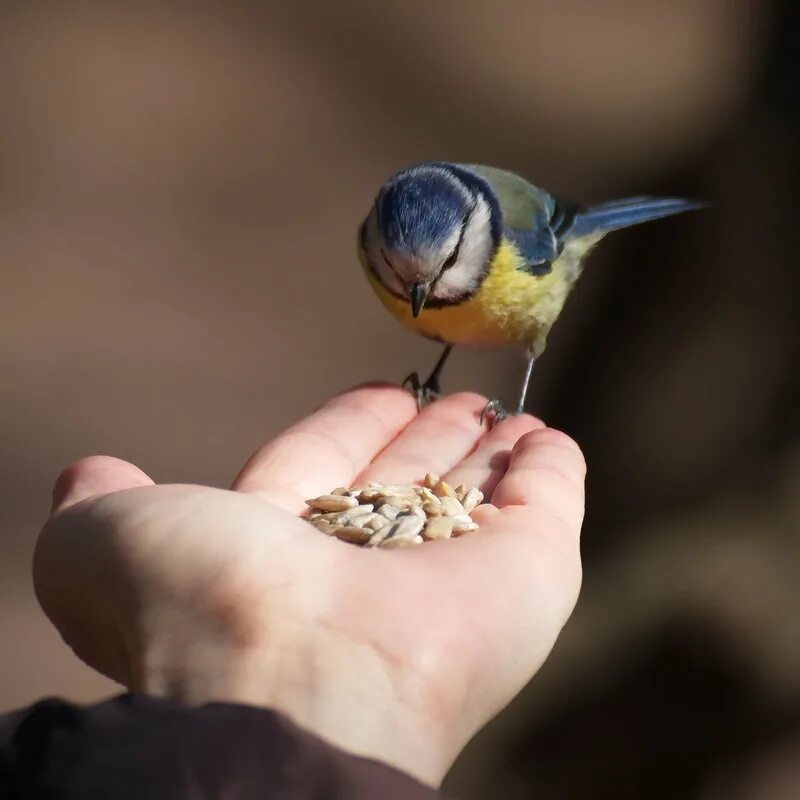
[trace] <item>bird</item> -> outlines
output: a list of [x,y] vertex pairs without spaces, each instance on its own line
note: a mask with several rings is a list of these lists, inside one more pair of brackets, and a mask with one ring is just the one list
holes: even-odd
[[[358,255],[370,285],[388,311],[411,331],[444,345],[444,350],[424,383],[414,371],[403,382],[416,396],[419,408],[441,396],[441,374],[454,346],[480,347],[523,346],[525,365],[516,405],[510,413],[523,414],[534,365],[545,350],[548,336],[580,274],[587,255],[608,232],[704,207],[706,202],[674,197],[636,196],[585,207],[553,195],[511,171],[489,166],[432,161],[416,164],[396,172],[380,188],[358,234]],[[510,414],[496,397],[487,402],[480,420],[491,414],[494,425]]]

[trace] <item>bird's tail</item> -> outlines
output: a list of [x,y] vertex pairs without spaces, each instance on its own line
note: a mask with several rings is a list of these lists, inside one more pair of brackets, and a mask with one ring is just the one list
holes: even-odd
[[648,221],[706,207],[708,203],[680,198],[660,198],[643,196],[613,201],[590,207],[578,212],[569,231],[570,237],[579,237],[595,233],[604,233]]

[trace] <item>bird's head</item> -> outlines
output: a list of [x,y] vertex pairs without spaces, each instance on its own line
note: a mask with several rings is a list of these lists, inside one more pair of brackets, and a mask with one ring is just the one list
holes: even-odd
[[471,296],[480,286],[499,241],[500,229],[499,210],[493,192],[484,180],[465,168],[442,163],[427,163],[396,173],[381,189],[370,213],[362,226],[361,243],[370,270],[389,292],[408,301],[415,317],[426,307],[435,307],[459,303]]

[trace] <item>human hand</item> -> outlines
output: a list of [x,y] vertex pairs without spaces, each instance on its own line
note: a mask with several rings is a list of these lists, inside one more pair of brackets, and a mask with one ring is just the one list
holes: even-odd
[[[467,741],[520,691],[545,660],[576,601],[581,579],[579,533],[582,520],[584,461],[571,439],[527,415],[509,418],[486,433],[477,422],[486,398],[470,394],[451,395],[417,413],[414,398],[396,387],[371,385],[338,396],[255,453],[228,490],[188,485],[155,485],[137,466],[97,455],[72,464],[56,481],[53,514],[41,532],[33,563],[38,600],[68,643],[87,664],[132,689],[197,703],[219,700],[271,707],[343,749],[381,760],[436,786]],[[419,481],[426,472],[441,473],[451,484],[480,485],[492,502],[472,512],[481,529],[462,537],[399,550],[362,549],[325,536],[298,517],[306,499],[340,486],[375,480],[392,483]]]

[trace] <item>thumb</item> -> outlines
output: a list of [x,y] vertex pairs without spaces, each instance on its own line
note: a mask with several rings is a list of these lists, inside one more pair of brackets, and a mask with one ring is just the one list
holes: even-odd
[[153,485],[153,481],[137,467],[123,460],[107,456],[95,455],[78,460],[65,469],[56,480],[53,491],[51,513],[59,512],[83,500],[130,488]]

